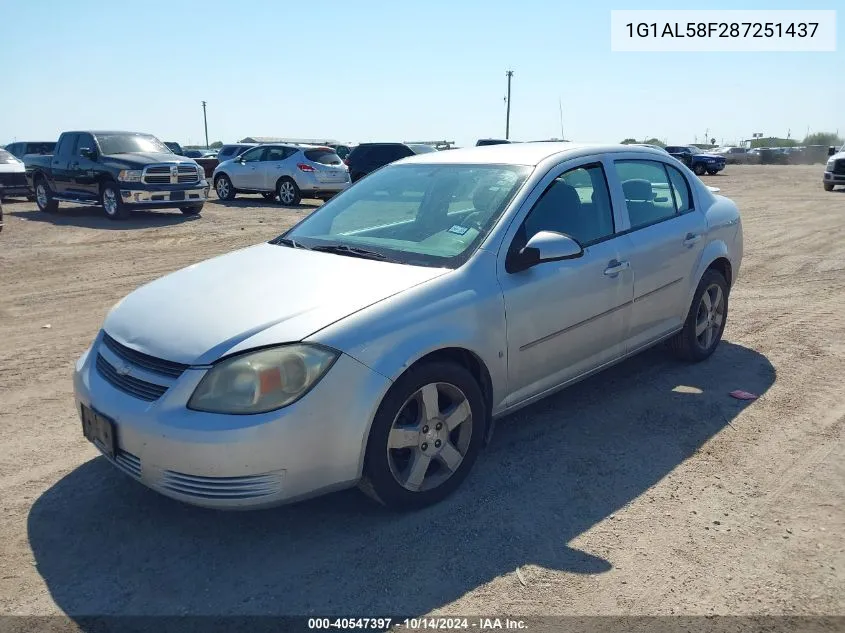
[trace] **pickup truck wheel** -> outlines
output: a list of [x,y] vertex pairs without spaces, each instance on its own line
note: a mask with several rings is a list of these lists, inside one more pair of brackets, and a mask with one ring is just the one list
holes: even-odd
[[199,204],[195,205],[180,207],[180,211],[185,215],[189,216],[198,215],[203,208],[204,204]]
[[58,207],[58,202],[53,199],[51,190],[45,179],[42,177],[37,180],[35,187],[36,195],[36,203],[40,211],[47,213],[53,213],[57,211]]
[[284,206],[298,206],[301,200],[301,193],[297,185],[292,179],[286,177],[280,179],[277,184],[277,193],[280,203]]
[[716,170],[707,170],[707,174],[713,176],[711,175],[715,175],[719,172]]
[[699,164],[694,165],[693,170],[694,173],[698,176],[703,176],[706,171],[706,169],[704,165],[699,163]]
[[124,220],[128,218],[130,213],[130,209],[122,201],[119,189],[115,183],[107,182],[101,186],[101,195],[100,200],[107,217],[112,220]]
[[833,191],[834,187],[835,186],[831,183],[823,183],[824,190],[828,192]]
[[219,199],[228,201],[235,199],[236,191],[229,177],[224,174],[220,174],[215,181],[215,190]]

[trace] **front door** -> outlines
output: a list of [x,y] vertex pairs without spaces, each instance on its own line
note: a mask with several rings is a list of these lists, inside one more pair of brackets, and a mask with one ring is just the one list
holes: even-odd
[[89,157],[83,155],[83,150],[98,150],[93,135],[86,133],[80,133],[69,166],[71,184],[73,195],[82,199],[97,200],[99,197],[98,166],[97,162]]
[[706,237],[707,227],[704,215],[696,209],[688,181],[679,169],[660,160],[615,160],[615,169],[624,197],[630,222],[630,236],[632,248],[630,259],[634,280],[634,296],[629,334],[628,351],[632,351],[681,328],[688,312],[692,277],[698,267]]
[[614,214],[603,165],[598,162],[590,162],[572,167],[571,160],[565,168],[559,168],[542,182],[541,193],[533,202],[530,196],[526,203],[531,209],[518,226],[509,247],[500,253],[500,259],[506,259],[505,250],[520,250],[531,236],[540,231],[552,231],[569,235],[578,241],[584,249],[583,255],[576,259],[545,262],[518,273],[508,273],[500,261],[499,276],[504,298],[507,323],[509,396],[505,405],[512,406],[590,371],[623,355],[633,291],[632,276],[628,260],[629,237],[616,234]]
[[233,161],[226,171],[229,175],[235,188],[245,190],[260,190],[263,188],[262,173],[259,169],[260,164],[266,149],[263,147],[257,147],[249,150]]

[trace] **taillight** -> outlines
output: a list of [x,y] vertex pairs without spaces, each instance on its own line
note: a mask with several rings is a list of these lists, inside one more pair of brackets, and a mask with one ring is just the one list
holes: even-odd
[[301,163],[297,164],[297,166],[300,171],[307,172],[314,172],[315,170],[313,167],[307,164],[303,163]]

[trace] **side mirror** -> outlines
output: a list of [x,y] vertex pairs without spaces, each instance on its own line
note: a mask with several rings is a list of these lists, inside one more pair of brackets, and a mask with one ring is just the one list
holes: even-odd
[[834,146],[830,146],[828,149],[828,156],[832,156],[836,154],[836,147]]
[[510,273],[520,272],[543,262],[573,259],[583,256],[584,251],[580,244],[570,236],[560,233],[549,231],[540,231],[530,238],[525,247],[509,256],[506,262],[506,270]]
[[82,157],[92,160],[97,160],[97,152],[95,149],[87,148],[80,148],[79,153]]

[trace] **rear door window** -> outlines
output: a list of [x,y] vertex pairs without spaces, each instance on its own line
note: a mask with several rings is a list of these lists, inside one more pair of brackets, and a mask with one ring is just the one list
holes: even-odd
[[615,162],[616,170],[621,181],[631,226],[631,230],[651,225],[675,216],[679,211],[678,204],[689,204],[689,190],[685,191],[686,201],[674,183],[670,183],[670,177],[664,164],[660,162],[640,160],[623,160]]
[[311,161],[327,165],[342,165],[342,160],[335,151],[326,149],[311,149],[305,151],[304,154],[307,159]]

